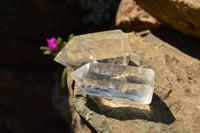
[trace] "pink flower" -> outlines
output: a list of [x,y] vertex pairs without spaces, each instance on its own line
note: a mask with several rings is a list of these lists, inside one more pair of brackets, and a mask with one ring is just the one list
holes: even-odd
[[55,37],[53,37],[50,39],[47,38],[46,41],[47,41],[47,45],[52,51],[56,51],[58,48],[58,43]]

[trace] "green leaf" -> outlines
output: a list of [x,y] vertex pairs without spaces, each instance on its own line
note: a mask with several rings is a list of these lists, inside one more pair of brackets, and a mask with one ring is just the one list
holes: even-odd
[[40,49],[41,50],[46,50],[50,51],[50,49],[49,48],[45,46],[41,46]]
[[61,83],[61,87],[63,88],[67,87],[66,86],[67,81],[66,83],[67,80],[67,67],[65,67],[62,72]]
[[74,37],[74,34],[70,34],[68,38],[68,42],[69,41]]
[[43,54],[46,55],[50,55],[51,53],[51,51],[44,51]]

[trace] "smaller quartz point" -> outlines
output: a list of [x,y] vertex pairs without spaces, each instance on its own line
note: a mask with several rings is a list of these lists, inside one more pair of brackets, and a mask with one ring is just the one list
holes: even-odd
[[87,64],[79,68],[73,72],[72,71],[71,75],[76,82],[86,94],[95,96],[108,98],[112,99],[116,99],[136,102],[144,104],[150,104],[152,99],[154,87],[154,71],[151,69],[139,67],[128,66],[124,66],[119,64],[101,63],[87,63]]
[[67,44],[58,54],[55,58],[54,60],[59,63],[65,66],[68,66],[75,69],[89,62],[96,62],[100,63],[104,62],[116,64],[122,64],[127,65],[129,60],[129,56],[130,56],[132,52],[130,48],[129,42],[128,35],[124,33],[120,30],[112,30],[110,31],[106,31],[88,34],[81,35],[73,37]]

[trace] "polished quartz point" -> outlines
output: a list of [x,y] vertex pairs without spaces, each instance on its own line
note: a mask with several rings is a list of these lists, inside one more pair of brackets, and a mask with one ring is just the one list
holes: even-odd
[[112,99],[116,99],[128,101],[139,102],[137,103],[147,104],[151,103],[153,93],[154,85],[154,71],[151,69],[139,67],[128,66],[124,66],[119,64],[99,63],[87,63],[87,64],[79,68],[73,72],[72,71],[71,75],[78,85],[84,91],[89,95],[108,98]]
[[88,63],[89,62],[97,62],[101,63],[104,62],[116,64],[128,64],[129,58],[132,52],[130,48],[129,42],[128,35],[124,33],[120,30],[110,30],[112,31],[107,31],[88,34],[76,36],[71,39],[67,44],[58,54],[55,58],[54,60],[59,63],[63,65],[68,66],[73,68],[77,68],[84,64]]

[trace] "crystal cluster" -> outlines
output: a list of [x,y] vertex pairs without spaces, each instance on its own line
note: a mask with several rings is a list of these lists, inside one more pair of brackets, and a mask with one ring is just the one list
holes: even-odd
[[129,58],[132,52],[130,48],[129,43],[128,35],[123,33],[121,30],[114,30],[112,31],[100,32],[76,36],[61,50],[55,58],[55,62],[56,61],[66,66],[72,67],[75,71],[70,74],[76,82],[80,87],[83,90],[89,95],[114,99],[137,102],[140,103],[147,104],[151,103],[154,87],[154,71],[147,68],[128,66]]
[[55,58],[54,60],[66,66],[72,67],[73,68],[77,68],[84,64],[88,62],[105,62],[117,64],[127,64],[129,60],[129,56],[130,56],[132,52],[130,49],[128,35],[123,33],[121,30],[110,30],[112,31],[107,31],[95,33],[76,36],[71,39],[68,43],[58,54]]

